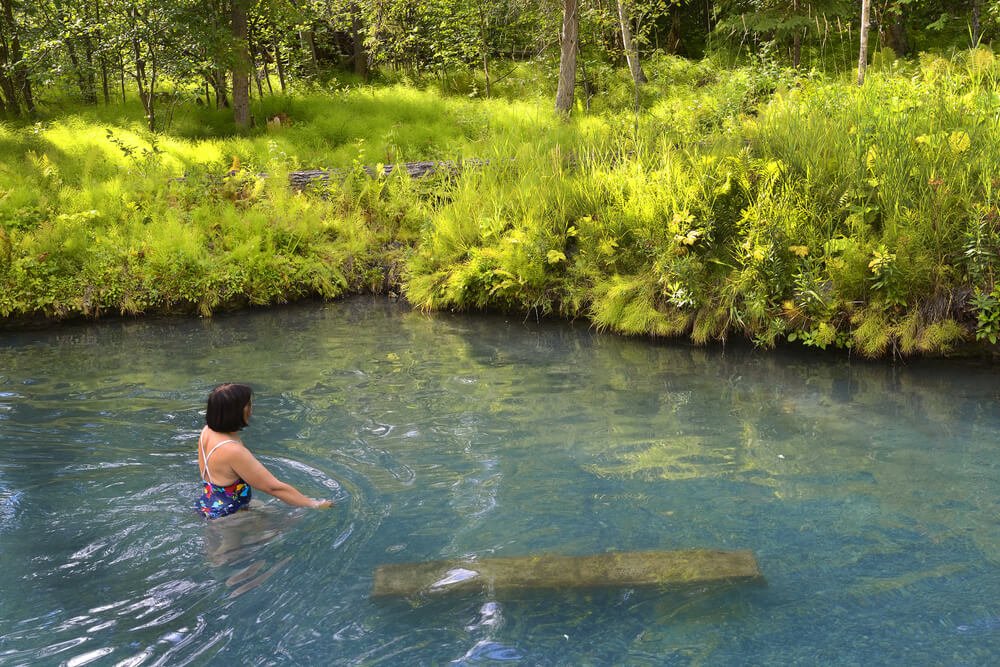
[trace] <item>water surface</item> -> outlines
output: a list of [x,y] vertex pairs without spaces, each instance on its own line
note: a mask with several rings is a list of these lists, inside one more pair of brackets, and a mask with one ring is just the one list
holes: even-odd
[[[0,337],[0,664],[201,665],[220,658],[238,664],[465,664],[469,665],[992,664],[1000,653],[1000,487],[998,387],[994,367],[968,362],[864,363],[842,357],[733,349],[706,349],[598,334],[583,325],[490,316],[423,315],[383,301],[355,300],[217,317],[76,324]],[[681,592],[641,589],[483,593],[371,600],[372,569],[380,564],[449,558],[687,548],[753,549],[767,580],[767,587],[705,587]],[[191,507],[198,490],[195,444],[208,389],[222,381],[245,381],[255,388],[255,414],[244,439],[271,470],[309,495],[335,498],[338,507],[324,512],[296,510],[257,493],[266,504],[236,521],[204,522]]]

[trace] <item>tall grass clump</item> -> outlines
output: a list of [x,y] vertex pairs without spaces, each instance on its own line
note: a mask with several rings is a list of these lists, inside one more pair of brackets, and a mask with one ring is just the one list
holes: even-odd
[[566,177],[570,159],[557,145],[546,147],[523,145],[513,153],[493,156],[489,165],[479,171],[463,174],[445,193],[445,202],[435,211],[408,264],[407,298],[422,308],[488,308],[531,309],[546,314],[559,311],[567,293],[565,265],[568,239],[573,235],[572,222],[582,211],[572,179]]
[[[996,108],[998,64],[990,51],[979,49],[949,60],[925,55],[916,63],[893,62],[873,73],[864,87],[813,73],[806,76],[757,67],[719,73],[706,63],[692,65],[665,60],[649,68],[660,78],[636,95],[629,111],[624,93],[602,113],[603,121],[579,120],[575,137],[513,160],[516,166],[461,181],[445,206],[434,213],[409,266],[408,293],[419,306],[434,308],[518,308],[589,317],[599,327],[630,334],[690,335],[697,343],[740,335],[767,347],[786,340],[810,346],[853,348],[865,356],[946,352],[964,340],[1000,340],[1000,290],[995,281],[1000,229],[993,162],[1000,140]],[[553,154],[572,155],[572,161],[551,160]]]
[[[834,83],[817,84],[778,96],[747,130],[754,152],[781,161],[787,171],[786,183],[805,216],[813,218],[805,261],[811,264],[807,283],[797,288],[800,293],[814,292],[824,300],[823,312],[795,310],[806,338],[822,324],[869,354],[943,350],[964,336],[960,323],[969,319],[969,294],[993,291],[992,264],[999,230],[983,221],[996,219],[994,156],[1000,143],[1000,133],[991,100],[996,94],[997,63],[989,51],[977,50],[951,61],[926,55],[918,63],[887,72],[877,72],[860,88]],[[767,207],[757,215],[774,217]]]

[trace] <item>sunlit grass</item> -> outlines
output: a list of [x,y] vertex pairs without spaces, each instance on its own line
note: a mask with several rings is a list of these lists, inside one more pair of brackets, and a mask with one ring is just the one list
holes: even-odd
[[[739,334],[767,346],[786,339],[818,347],[853,346],[865,354],[940,352],[964,338],[1000,336],[1000,288],[995,284],[1000,238],[995,157],[1000,140],[996,107],[1000,66],[991,53],[981,49],[946,59],[927,56],[913,63],[887,62],[873,69],[865,87],[817,74],[756,68],[732,69],[664,57],[647,64],[652,83],[637,91],[625,72],[601,69],[593,80],[591,110],[566,122],[554,113],[545,83],[531,67],[486,100],[476,76],[416,84],[343,85],[333,91],[270,96],[254,102],[255,128],[235,134],[228,112],[188,105],[175,109],[168,129],[152,135],[137,120],[135,101],[123,107],[79,109],[29,124],[0,126],[0,313],[7,315],[212,310],[366,289],[403,289],[412,303],[425,308],[504,308],[589,318],[602,328],[631,334],[688,335],[700,342]],[[475,167],[422,179],[367,177],[360,167],[412,161],[460,160],[485,159]],[[330,169],[331,180],[312,195],[294,193],[286,186],[289,171]]]

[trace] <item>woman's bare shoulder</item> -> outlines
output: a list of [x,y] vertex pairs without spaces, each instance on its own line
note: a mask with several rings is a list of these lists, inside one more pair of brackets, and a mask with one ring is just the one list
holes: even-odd
[[218,447],[216,457],[224,455],[224,452],[237,452],[241,450],[246,450],[245,446],[238,437],[235,438],[229,434],[217,432],[205,426],[200,434],[199,441],[206,452],[211,451]]

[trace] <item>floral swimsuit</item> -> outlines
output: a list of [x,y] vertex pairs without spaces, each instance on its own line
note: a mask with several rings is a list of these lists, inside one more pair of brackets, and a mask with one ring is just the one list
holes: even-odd
[[240,478],[231,484],[226,486],[217,485],[212,482],[208,466],[209,457],[222,445],[237,441],[230,439],[218,443],[205,455],[203,445],[199,441],[204,457],[204,489],[196,504],[196,509],[202,513],[206,518],[214,519],[226,516],[247,508],[251,498],[251,487]]

